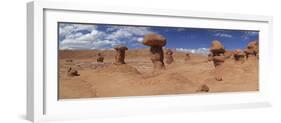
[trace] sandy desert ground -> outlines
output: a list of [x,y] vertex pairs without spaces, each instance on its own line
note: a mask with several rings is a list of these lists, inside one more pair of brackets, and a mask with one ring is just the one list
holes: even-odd
[[[181,52],[174,52],[174,56],[175,62],[169,65],[166,64],[166,70],[159,73],[153,73],[152,62],[151,64],[149,49],[130,49],[126,52],[125,65],[116,65],[112,64],[114,61],[115,50],[109,50],[100,51],[92,50],[78,50],[74,51],[68,50],[63,50],[59,51],[59,98],[62,99],[85,98],[107,97],[128,96],[160,95],[173,94],[204,93],[206,92],[202,90],[202,86],[207,86],[209,89],[208,93],[219,92],[257,91],[258,91],[258,60],[247,61],[243,64],[239,63],[235,63],[233,59],[227,59],[224,65],[223,74],[223,81],[218,81],[214,79],[214,65],[207,61],[207,56],[195,54],[191,54],[191,59],[186,62],[184,61],[185,53]],[[71,67],[79,71],[80,76],[67,76],[67,71]],[[104,63],[102,64],[96,62],[97,54],[100,52],[104,57]]]

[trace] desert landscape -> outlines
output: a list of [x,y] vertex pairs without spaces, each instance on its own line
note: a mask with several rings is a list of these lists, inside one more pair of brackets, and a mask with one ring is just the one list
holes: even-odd
[[134,49],[128,48],[124,45],[119,45],[109,50],[59,50],[59,99],[87,98],[110,97],[130,96],[161,95],[178,94],[201,93],[228,92],[255,91],[259,91],[258,78],[258,58],[258,41],[253,41],[244,47],[246,49],[227,50],[220,41],[210,41],[209,54],[197,54],[190,52],[184,52],[171,48],[165,48],[166,39],[156,34],[151,34],[143,39],[143,44],[147,47]]

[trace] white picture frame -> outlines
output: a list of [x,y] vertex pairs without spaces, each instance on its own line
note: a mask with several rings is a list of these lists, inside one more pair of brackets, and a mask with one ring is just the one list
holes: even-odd
[[[173,10],[165,10],[121,7],[103,6],[97,6],[87,2],[81,2],[77,3],[73,2],[65,3],[50,1],[35,1],[27,4],[27,97],[27,119],[35,122],[45,120],[76,119],[94,117],[108,117],[135,114],[140,114],[181,112],[205,110],[212,110],[259,107],[269,107],[271,103],[267,101],[270,88],[269,84],[273,82],[271,79],[272,59],[271,53],[273,49],[272,42],[272,23],[273,18],[269,16],[251,15],[223,13],[200,12]],[[260,65],[259,80],[260,90],[257,92],[238,92],[226,93],[204,94],[187,94],[164,96],[119,97],[117,98],[85,99],[61,101],[57,100],[57,91],[55,83],[57,82],[56,74],[52,74],[57,68],[57,62],[52,58],[56,58],[57,50],[57,42],[52,40],[56,37],[55,33],[47,33],[57,28],[54,22],[62,21],[78,22],[80,21],[92,23],[98,22],[103,23],[131,24],[152,25],[178,26],[189,27],[198,27],[203,26],[206,28],[243,29],[252,29],[260,31]],[[194,20],[190,25],[184,22],[185,19]],[[106,18],[98,20],[95,17],[97,14]],[[138,20],[126,22],[123,20],[133,18]],[[169,19],[166,23],[159,21],[159,18],[164,19]],[[113,20],[106,17],[117,16]],[[152,21],[139,21],[142,19]],[[76,15],[74,18],[69,15]],[[219,26],[218,23],[224,23]]]

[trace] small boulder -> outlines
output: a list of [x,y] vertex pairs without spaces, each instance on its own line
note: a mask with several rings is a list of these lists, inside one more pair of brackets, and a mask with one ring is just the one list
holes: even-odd
[[77,76],[81,76],[80,75],[77,70],[74,70],[74,69],[70,67],[67,72],[67,75],[71,77]]
[[208,86],[204,84],[202,85],[201,85],[198,91],[201,92],[209,92],[210,90]]
[[104,56],[101,55],[101,53],[98,53],[97,60],[98,63],[103,63],[104,61]]
[[191,54],[187,53],[185,55],[184,61],[187,62],[190,60],[190,55]]

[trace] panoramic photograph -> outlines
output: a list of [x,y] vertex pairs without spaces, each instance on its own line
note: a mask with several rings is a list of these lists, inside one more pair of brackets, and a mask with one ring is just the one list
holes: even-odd
[[254,30],[240,30],[218,29],[176,27],[148,26],[84,23],[58,22],[58,94],[58,99],[69,99],[90,98],[113,97],[146,96],[161,95],[218,93],[254,91],[259,91],[259,32]]

